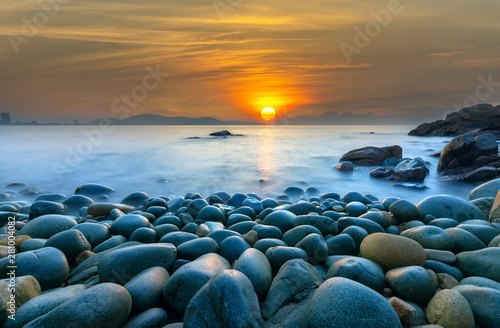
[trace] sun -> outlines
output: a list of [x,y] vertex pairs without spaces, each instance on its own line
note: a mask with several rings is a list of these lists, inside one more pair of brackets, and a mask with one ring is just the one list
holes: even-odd
[[261,116],[265,121],[269,121],[275,118],[276,116],[276,111],[271,107],[266,107],[261,110]]

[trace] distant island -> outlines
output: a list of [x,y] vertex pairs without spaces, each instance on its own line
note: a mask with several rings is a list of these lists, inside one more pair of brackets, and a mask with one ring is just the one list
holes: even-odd
[[[223,121],[215,118],[209,117],[192,118],[179,116],[177,117],[168,117],[160,115],[150,114],[141,114],[122,119],[108,118],[112,123],[114,125],[238,125],[261,124],[256,122],[234,121]],[[85,124],[92,125],[97,125],[102,120],[94,120]]]

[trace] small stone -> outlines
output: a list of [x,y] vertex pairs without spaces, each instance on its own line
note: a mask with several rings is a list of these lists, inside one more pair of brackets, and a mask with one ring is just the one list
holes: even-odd
[[424,305],[435,295],[435,282],[427,270],[419,266],[408,266],[391,270],[386,273],[386,280],[393,290],[395,291],[405,299],[415,302],[415,303]]
[[426,313],[429,323],[434,324],[438,324],[446,328],[474,328],[474,317],[470,306],[464,296],[454,290],[446,289],[438,292],[430,301],[427,306]]
[[416,311],[414,307],[400,299],[396,297],[390,297],[392,298],[388,299],[389,302],[396,312],[398,316],[403,327],[407,327],[411,325],[416,314]]

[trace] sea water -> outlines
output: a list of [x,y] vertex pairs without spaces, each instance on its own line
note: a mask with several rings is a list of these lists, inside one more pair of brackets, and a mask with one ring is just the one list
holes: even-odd
[[[344,125],[312,126],[117,126],[102,130],[97,126],[46,126],[0,126],[0,192],[10,182],[24,182],[45,192],[55,192],[71,195],[79,185],[86,183],[101,183],[117,189],[113,199],[118,201],[127,194],[136,191],[145,191],[151,196],[182,196],[189,192],[198,192],[205,196],[217,191],[256,193],[262,197],[279,194],[288,186],[297,186],[305,189],[309,186],[315,186],[322,192],[336,192],[342,195],[349,191],[357,191],[364,194],[370,193],[380,198],[396,196],[416,202],[430,195],[446,193],[465,198],[474,185],[463,183],[442,181],[436,171],[438,159],[427,155],[442,149],[450,137],[418,137],[406,135],[412,126],[348,126]],[[393,182],[371,178],[369,174],[373,167],[356,167],[355,172],[339,172],[335,168],[343,154],[352,149],[367,146],[384,146],[399,145],[403,148],[403,157],[410,158],[420,157],[429,162],[430,173],[423,183],[426,188],[420,190],[398,186]],[[243,136],[225,137],[210,137],[209,133],[225,129]]]

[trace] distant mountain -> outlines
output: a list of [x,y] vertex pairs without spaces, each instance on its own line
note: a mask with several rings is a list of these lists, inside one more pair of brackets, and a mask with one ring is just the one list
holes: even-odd
[[[168,117],[160,115],[150,114],[140,114],[142,115],[137,115],[124,119],[119,119],[109,118],[112,122],[113,125],[239,125],[260,124],[255,122],[233,121],[222,121],[215,118],[207,117],[194,118],[178,116],[179,117]],[[87,124],[94,125],[99,124],[100,120],[95,120],[87,123]]]

